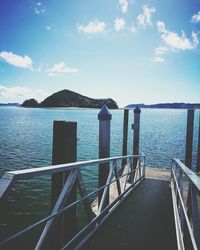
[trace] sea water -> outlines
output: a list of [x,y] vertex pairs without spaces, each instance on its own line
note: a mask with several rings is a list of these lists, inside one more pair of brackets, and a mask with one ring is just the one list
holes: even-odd
[[[78,144],[78,160],[89,160],[98,158],[98,114],[99,110],[95,109],[44,108],[0,107],[0,176],[2,176],[6,171],[51,165],[52,152],[53,120],[77,121],[78,126]],[[177,157],[184,161],[185,142],[187,111],[175,109],[142,109],[141,116],[140,139],[140,151],[146,155],[146,165],[163,168],[170,168],[171,158]],[[49,213],[50,203],[50,176],[39,177],[31,180],[21,181],[14,185],[8,196],[8,202],[1,213],[0,228],[0,232],[4,235],[10,234],[43,217]],[[111,110],[112,117],[111,124],[111,156],[120,156],[122,151],[123,117],[123,110]],[[88,168],[83,172],[85,184],[88,189],[97,185],[97,166],[93,168]],[[193,166],[195,164],[197,153],[198,122],[199,116],[198,112],[196,111],[194,127]],[[132,154],[133,136],[133,132],[131,128],[133,121],[133,111],[130,110],[129,117],[128,154]],[[2,218],[2,212],[5,214]]]

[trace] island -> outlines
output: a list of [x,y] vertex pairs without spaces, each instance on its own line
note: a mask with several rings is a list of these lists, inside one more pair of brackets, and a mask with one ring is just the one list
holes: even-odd
[[109,109],[118,109],[118,105],[117,104],[114,100],[110,98],[104,99],[95,99],[87,97],[72,91],[66,89],[55,93],[48,97],[40,103],[39,103],[34,99],[25,100],[21,106],[24,107],[35,107],[33,108],[42,107],[67,107],[86,108],[101,108],[105,103]]
[[200,103],[159,103],[157,104],[130,104],[125,107],[126,108],[135,108],[137,106],[140,108],[154,108],[159,109],[157,108],[164,109],[200,109]]

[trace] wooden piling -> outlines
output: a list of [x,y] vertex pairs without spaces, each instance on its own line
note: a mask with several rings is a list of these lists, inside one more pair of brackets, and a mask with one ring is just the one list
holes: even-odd
[[[106,105],[104,105],[100,111],[98,115],[99,123],[99,158],[106,158],[110,157],[110,125],[111,117],[112,117]],[[105,185],[109,172],[109,163],[99,164],[99,177],[98,184],[99,188]],[[98,194],[98,203],[99,205],[102,197],[103,192],[101,189]],[[108,194],[106,197],[105,202],[105,206],[109,204],[109,192],[108,190]]]
[[191,109],[187,111],[187,126],[186,137],[186,141],[185,158],[185,165],[189,168],[191,169],[192,165],[192,152],[193,140],[193,136],[194,120],[194,111],[195,110]]
[[[122,156],[126,156],[127,155],[127,151],[128,135],[128,125],[129,115],[129,111],[128,109],[124,109],[124,114],[123,129],[123,143],[122,152]],[[121,169],[123,173],[124,168],[127,163],[127,160],[125,159],[122,161]]]
[[197,155],[196,170],[198,172],[200,172],[200,111],[199,114],[199,124],[198,139],[198,144]]
[[[65,163],[75,162],[77,159],[77,123],[75,122],[58,121],[54,121],[53,132],[53,143],[52,160],[52,164],[55,165]],[[58,242],[54,241],[53,244],[55,249],[57,248],[64,238],[65,241],[71,237],[74,233],[76,229],[77,224],[76,217],[76,206],[66,212],[63,219],[58,223],[56,235]],[[69,171],[64,173],[57,173],[52,175],[52,196],[51,203],[52,209],[55,204],[69,175]],[[76,200],[77,186],[76,184],[72,190],[68,201],[68,205]]]

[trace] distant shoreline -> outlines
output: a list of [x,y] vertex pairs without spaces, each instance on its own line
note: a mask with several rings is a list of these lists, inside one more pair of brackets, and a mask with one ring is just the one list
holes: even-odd
[[132,109],[136,107],[137,105],[139,108],[143,108],[160,109],[200,109],[200,103],[160,103],[156,104],[130,104],[125,107],[126,109],[130,109],[130,108]]
[[[157,104],[132,104],[125,106],[127,107],[122,107],[118,108],[119,110],[130,109],[135,109],[136,105],[137,106],[142,109],[200,109],[200,103],[161,103]],[[78,110],[87,109],[100,109],[98,108],[93,108],[75,107],[68,107],[64,106],[52,107],[44,107],[40,106],[38,107],[31,107],[34,108],[40,108],[57,109],[61,108],[60,109],[64,108],[67,109],[74,109]],[[32,108],[30,107],[25,107],[18,103],[0,103],[0,107],[17,107],[28,108]]]

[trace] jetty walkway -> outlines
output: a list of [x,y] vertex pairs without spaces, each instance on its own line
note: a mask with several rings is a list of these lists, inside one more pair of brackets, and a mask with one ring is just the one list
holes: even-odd
[[126,199],[118,208],[87,241],[81,249],[85,250],[94,249],[98,250],[107,249],[124,250],[128,249],[147,250],[151,249],[154,250],[173,250],[177,249],[177,245],[175,225],[171,191],[170,182],[170,171],[156,168],[146,168],[146,178],[128,195]]

